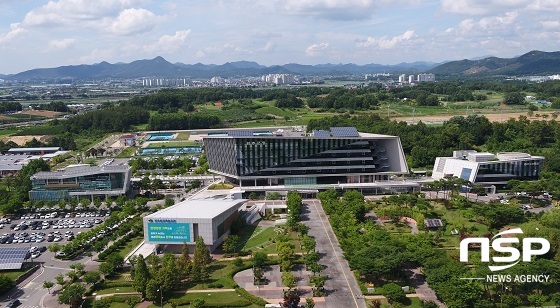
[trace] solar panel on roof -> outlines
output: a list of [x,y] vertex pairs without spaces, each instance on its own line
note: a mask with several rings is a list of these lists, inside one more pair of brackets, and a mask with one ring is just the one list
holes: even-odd
[[29,251],[29,247],[8,247],[6,248],[0,248],[0,270],[13,269],[20,269],[25,259],[25,257]]
[[359,133],[355,127],[331,127],[330,129],[334,137],[359,137]]
[[433,227],[441,227],[443,226],[441,220],[439,219],[426,219],[426,221],[425,221],[428,226],[428,227],[432,228]]
[[331,137],[330,132],[323,130],[315,130],[313,131],[313,135],[314,137],[325,138],[329,138]]
[[237,130],[233,131],[228,131],[228,136],[241,137],[246,137],[253,136],[253,131]]

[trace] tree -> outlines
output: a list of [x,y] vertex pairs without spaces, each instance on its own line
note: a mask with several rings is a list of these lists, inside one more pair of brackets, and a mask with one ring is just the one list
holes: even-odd
[[211,260],[210,252],[208,248],[206,247],[204,243],[204,239],[200,236],[198,236],[195,241],[195,247],[193,261],[195,267],[203,267],[209,264]]
[[110,308],[111,306],[111,302],[107,299],[103,299],[105,298],[98,300],[93,301],[92,308]]
[[89,271],[84,274],[83,279],[84,282],[90,285],[94,285],[100,281],[101,279],[100,273],[101,272],[93,270],[95,271]]
[[305,235],[302,239],[302,245],[306,252],[309,253],[309,252],[314,250],[316,246],[316,241],[313,237]]
[[560,292],[557,292],[553,294],[552,293],[551,298],[552,302],[558,307],[560,307]]
[[14,281],[8,276],[4,274],[0,274],[0,293],[4,293],[9,291],[14,285]]
[[398,285],[393,283],[388,283],[383,286],[383,294],[387,297],[389,302],[393,303],[394,302],[401,302],[401,303],[406,299],[406,295],[402,288]]
[[284,293],[283,303],[283,307],[292,308],[297,308],[299,304],[300,300],[300,296],[298,294],[295,290],[289,290]]
[[166,198],[164,204],[164,205],[166,208],[174,205],[175,203],[175,201],[171,198]]
[[55,279],[57,283],[58,284],[62,286],[64,285],[64,275],[60,274],[56,276]]
[[521,306],[522,302],[519,296],[512,294],[505,294],[501,295],[501,301],[505,306],[509,308],[513,308]]
[[65,304],[70,305],[71,308],[76,308],[80,306],[82,302],[82,298],[85,293],[85,288],[82,284],[78,283],[73,283],[65,288],[60,294],[57,301],[61,304]]
[[313,298],[306,298],[305,308],[314,308],[315,306],[315,304]]
[[44,281],[43,285],[41,286],[45,289],[47,289],[49,294],[50,294],[50,290],[54,285],[54,283],[50,281]]
[[231,234],[226,236],[222,245],[222,247],[225,253],[227,254],[234,253],[235,251],[236,246],[239,240],[239,236],[237,235],[231,235]]
[[83,274],[85,267],[86,266],[82,263],[74,263],[70,265],[71,270],[72,269],[75,270],[77,275],[80,276]]
[[203,299],[198,298],[196,299],[192,302],[192,306],[196,308],[199,308],[204,306],[205,302]]
[[539,293],[535,293],[527,296],[529,303],[535,307],[540,307],[546,302],[547,298],[548,297],[544,295]]
[[233,265],[238,268],[241,268],[243,265],[244,264],[242,259],[239,257],[238,257],[233,261]]
[[134,273],[133,286],[136,291],[141,293],[142,297],[146,297],[146,289],[148,282],[150,279],[150,273],[148,269],[144,259],[142,255],[139,255],[136,264],[134,268]]
[[296,285],[297,280],[296,279],[292,272],[288,271],[284,271],[281,276],[282,282],[282,284],[290,289],[294,288]]

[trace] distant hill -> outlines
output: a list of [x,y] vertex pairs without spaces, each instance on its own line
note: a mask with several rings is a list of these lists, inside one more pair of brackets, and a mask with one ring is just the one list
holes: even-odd
[[125,79],[142,78],[210,78],[216,76],[225,77],[245,77],[279,73],[314,76],[329,75],[367,74],[380,73],[421,72],[432,68],[437,64],[428,62],[401,63],[396,65],[369,64],[365,65],[347,64],[328,64],[312,65],[292,64],[268,66],[261,65],[255,62],[247,61],[228,62],[221,65],[212,64],[208,65],[199,63],[193,64],[171,63],[159,56],[149,60],[139,60],[128,63],[111,64],[106,61],[91,65],[84,65],[64,66],[53,68],[46,68],[34,69],[11,75],[4,76],[5,79],[18,80],[40,80],[74,78],[80,79],[101,78],[121,78]]
[[507,58],[489,57],[478,60],[464,60],[448,62],[435,67],[428,71],[438,75],[455,75],[459,76],[463,75],[512,75],[516,76],[523,75],[537,75],[556,74],[560,73],[560,52],[552,52],[532,51],[514,58]]

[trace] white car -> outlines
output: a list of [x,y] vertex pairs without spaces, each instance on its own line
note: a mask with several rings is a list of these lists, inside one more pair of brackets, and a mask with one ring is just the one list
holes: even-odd
[[36,258],[40,256],[41,254],[41,252],[40,251],[36,251],[31,254],[31,258]]

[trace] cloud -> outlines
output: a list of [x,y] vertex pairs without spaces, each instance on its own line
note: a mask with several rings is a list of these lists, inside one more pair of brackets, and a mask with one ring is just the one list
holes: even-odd
[[49,49],[54,50],[63,50],[68,48],[74,45],[76,40],[74,39],[66,38],[68,39],[55,40],[51,40],[48,45],[49,45]]
[[540,22],[543,28],[547,29],[560,31],[560,21],[556,20],[547,20],[549,21],[544,21]]
[[408,5],[413,4],[418,4],[422,0],[277,0],[275,5],[287,13],[292,14],[310,16],[314,16],[320,18],[336,20],[360,20],[369,18],[373,14],[374,10],[384,6],[403,3]]
[[105,18],[114,16],[123,10],[132,6],[138,2],[134,0],[97,0],[93,1],[89,0],[61,0],[57,1],[51,1],[39,8],[33,10],[27,13],[23,21],[24,26],[62,26],[81,21],[84,22],[91,22]]
[[510,32],[512,28],[511,24],[515,22],[519,14],[515,11],[513,12],[508,12],[503,15],[486,17],[482,18],[478,21],[470,18],[462,20],[456,27],[449,28],[444,32],[464,37],[473,36],[477,36],[499,32]]
[[463,15],[488,15],[497,14],[504,11],[521,10],[527,7],[534,4],[532,4],[533,0],[441,0],[441,6],[443,11]]
[[26,30],[20,26],[20,23],[12,23],[10,26],[10,31],[4,34],[0,34],[0,43],[4,44],[8,43],[18,36],[26,32]]
[[329,48],[329,43],[321,43],[319,44],[314,44],[306,48],[306,52],[305,50],[306,55],[311,56],[315,56],[319,54],[321,52]]
[[109,32],[119,35],[130,35],[142,33],[147,32],[153,29],[159,21],[159,17],[150,11],[145,9],[136,9],[132,8],[130,9],[126,9],[120,12],[118,16],[111,24],[108,28]]
[[152,44],[144,46],[144,50],[148,52],[154,53],[169,53],[178,51],[181,47],[187,40],[191,33],[191,29],[176,31],[174,35],[164,35],[159,38],[158,41]]
[[404,42],[410,40],[415,37],[415,33],[413,30],[409,30],[402,34],[403,35],[396,36],[390,39],[385,36],[378,38],[368,37],[367,40],[356,43],[358,47],[366,48],[369,47],[377,47],[381,49],[390,49],[396,47],[399,43]]

